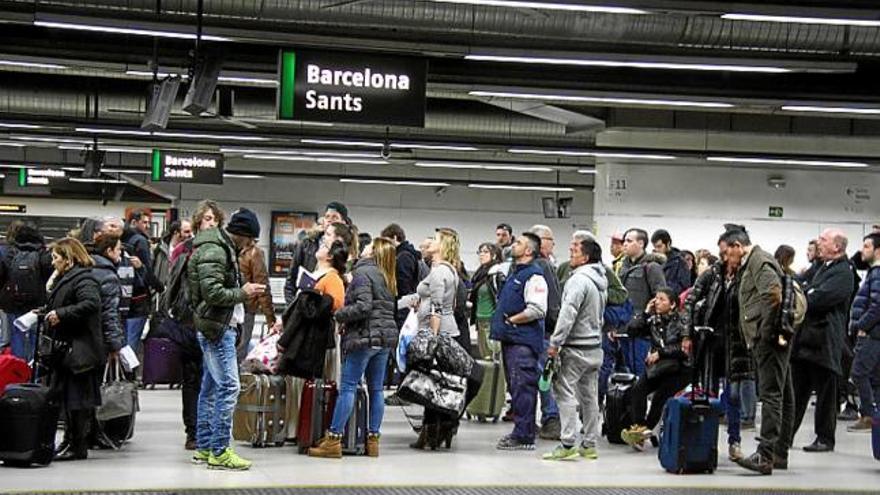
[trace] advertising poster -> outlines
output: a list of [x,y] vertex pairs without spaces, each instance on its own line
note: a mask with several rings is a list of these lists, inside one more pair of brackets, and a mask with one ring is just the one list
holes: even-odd
[[270,258],[270,275],[285,275],[289,270],[295,245],[305,236],[307,231],[313,228],[317,222],[318,213],[312,212],[271,211],[271,235]]

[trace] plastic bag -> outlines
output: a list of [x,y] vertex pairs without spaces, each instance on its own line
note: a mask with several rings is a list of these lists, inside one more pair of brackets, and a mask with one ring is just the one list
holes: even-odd
[[407,317],[400,331],[398,344],[396,352],[397,365],[400,372],[405,372],[406,368],[406,355],[407,347],[412,339],[418,332],[418,319],[416,311],[414,309],[410,309]]

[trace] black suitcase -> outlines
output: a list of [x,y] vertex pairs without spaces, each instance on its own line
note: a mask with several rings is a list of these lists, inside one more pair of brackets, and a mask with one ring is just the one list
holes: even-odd
[[356,396],[354,404],[354,408],[346,424],[342,439],[342,450],[343,454],[354,455],[364,455],[366,451],[366,442],[368,431],[368,418],[369,414],[368,395],[365,385],[359,385],[356,390]]
[[607,438],[609,443],[620,444],[624,443],[621,437],[621,432],[633,424],[630,406],[632,402],[632,391],[638,379],[636,375],[630,372],[624,361],[620,340],[626,336],[620,335],[618,339],[616,353],[616,365],[615,370],[609,378],[605,401],[605,407],[603,415],[603,433]]
[[49,465],[53,459],[55,452],[55,439],[60,410],[60,405],[48,388],[37,384],[20,384],[9,386],[0,400],[0,459],[8,466],[26,467],[32,464]]

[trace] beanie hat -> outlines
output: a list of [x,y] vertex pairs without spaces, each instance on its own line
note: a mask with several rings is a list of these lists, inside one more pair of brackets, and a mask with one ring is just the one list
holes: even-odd
[[343,204],[341,202],[333,201],[326,206],[325,210],[333,210],[339,213],[348,224],[350,220],[347,207]]
[[260,234],[260,227],[258,219],[255,213],[246,208],[242,208],[233,213],[229,222],[226,227],[227,232],[251,238],[258,238]]

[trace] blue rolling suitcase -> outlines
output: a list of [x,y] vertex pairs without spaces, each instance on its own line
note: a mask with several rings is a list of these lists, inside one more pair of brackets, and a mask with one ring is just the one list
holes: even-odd
[[347,422],[343,433],[342,442],[342,453],[348,455],[364,455],[366,451],[366,443],[368,431],[368,413],[369,409],[367,388],[362,384],[359,384],[356,390],[355,402],[353,411]]
[[872,440],[873,454],[875,459],[880,460],[880,408],[877,408],[874,413],[872,420]]
[[662,467],[668,472],[677,474],[692,473],[713,473],[717,466],[719,425],[719,419],[722,413],[722,406],[720,400],[689,392],[683,395],[669,399],[665,405],[658,455]]

